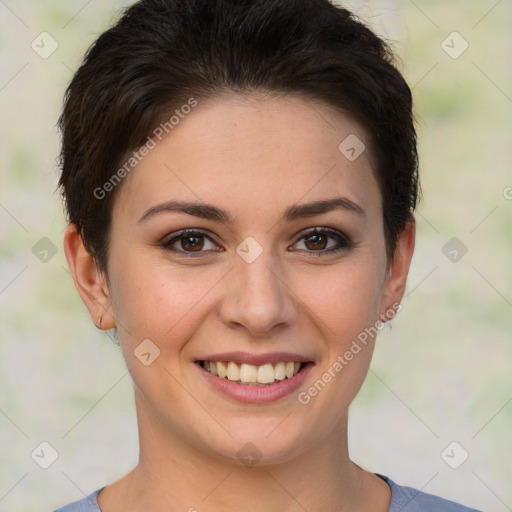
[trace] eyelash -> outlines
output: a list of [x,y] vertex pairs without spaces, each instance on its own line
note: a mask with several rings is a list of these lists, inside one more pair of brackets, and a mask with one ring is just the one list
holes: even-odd
[[[314,235],[324,235],[337,241],[338,247],[320,250],[305,250],[313,256],[319,256],[326,255],[348,250],[356,246],[347,235],[332,229],[326,228],[310,228],[301,234],[300,238],[292,245],[294,245],[304,238]],[[211,250],[205,251],[186,251],[179,249],[171,248],[174,244],[186,236],[197,235],[202,236],[209,240],[215,244],[215,241],[203,231],[195,229],[187,229],[181,231],[170,239],[160,244],[163,248],[184,257],[199,257],[203,256],[205,252],[211,252]]]

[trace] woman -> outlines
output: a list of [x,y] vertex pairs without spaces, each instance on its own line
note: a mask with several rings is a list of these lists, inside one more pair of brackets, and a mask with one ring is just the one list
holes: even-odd
[[416,238],[413,212],[417,199],[417,157],[411,93],[384,42],[346,11],[324,0],[145,0],[130,6],[116,25],[98,38],[68,88],[60,125],[63,135],[61,180],[69,221],[63,244],[75,285],[98,329],[115,329],[134,385],[140,443],[140,462],[128,475],[59,511],[324,511],[465,511],[472,509],[395,484],[390,478],[365,471],[350,460],[347,445],[348,409],[368,371],[377,332],[399,310]]

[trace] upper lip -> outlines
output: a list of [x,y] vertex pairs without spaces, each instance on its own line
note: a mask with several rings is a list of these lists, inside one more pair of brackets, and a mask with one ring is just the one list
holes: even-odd
[[259,366],[267,363],[290,362],[308,362],[312,361],[311,358],[298,354],[289,352],[277,352],[257,354],[246,352],[237,351],[235,352],[230,352],[213,354],[198,358],[197,361],[228,362],[234,362],[238,364],[250,364],[255,366]]

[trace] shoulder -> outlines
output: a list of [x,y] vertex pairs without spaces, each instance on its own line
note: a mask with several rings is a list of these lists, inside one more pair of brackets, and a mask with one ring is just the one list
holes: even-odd
[[98,489],[92,493],[88,496],[82,499],[69,504],[54,511],[55,512],[101,512],[97,501],[97,497],[99,493],[102,489]]
[[434,510],[437,512],[481,512],[477,510],[460,504],[408,487],[401,486],[395,483],[387,477],[381,475],[377,475],[386,481],[391,489],[392,495],[391,504],[388,512],[430,512]]
[[[400,486],[387,477],[381,475],[377,475],[387,482],[391,489],[392,495],[391,504],[388,512],[430,512],[435,509],[437,512],[482,512],[433,495],[425,493],[410,487]],[[101,490],[100,488],[81,500],[76,501],[54,511],[55,512],[101,512],[96,498]]]

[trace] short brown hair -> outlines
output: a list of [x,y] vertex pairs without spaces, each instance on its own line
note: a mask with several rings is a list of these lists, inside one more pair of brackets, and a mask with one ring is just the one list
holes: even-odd
[[376,175],[383,199],[384,233],[388,258],[394,254],[397,239],[416,205],[418,194],[418,159],[410,89],[396,66],[389,46],[348,11],[325,0],[141,0],[127,9],[117,23],[93,43],[67,89],[59,126],[62,136],[60,188],[64,197],[69,221],[76,225],[87,249],[95,258],[101,269],[106,272],[112,207],[119,186],[99,199],[94,191],[103,186],[132,152],[143,144],[154,128],[174,110],[192,99],[207,99],[229,90],[243,94],[256,91],[300,95],[321,100],[328,105],[349,113],[363,125],[370,139]]

